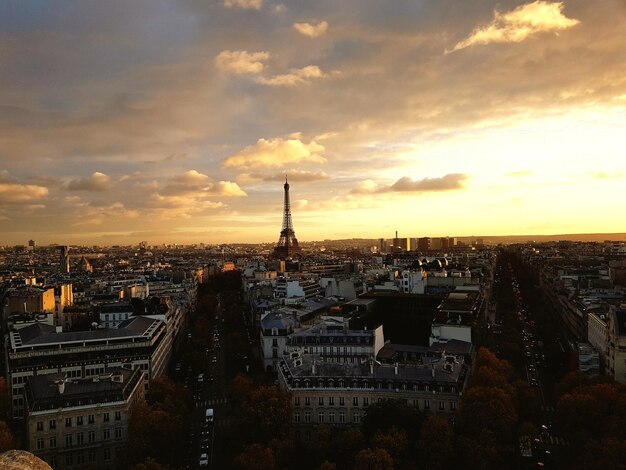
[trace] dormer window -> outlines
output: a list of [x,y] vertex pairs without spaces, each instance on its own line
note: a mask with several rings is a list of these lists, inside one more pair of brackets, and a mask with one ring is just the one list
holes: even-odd
[[272,336],[278,336],[278,329],[276,328],[272,328],[271,333]]

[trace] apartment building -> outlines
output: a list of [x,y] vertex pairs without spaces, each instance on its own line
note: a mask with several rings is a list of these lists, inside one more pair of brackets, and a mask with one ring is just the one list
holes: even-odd
[[323,424],[334,426],[360,425],[369,405],[387,400],[400,400],[428,414],[440,414],[452,417],[458,406],[469,373],[463,357],[446,354],[424,360],[423,364],[380,364],[372,359],[353,364],[349,362],[323,362],[318,355],[293,353],[280,363],[278,370],[279,387],[291,393],[293,402],[293,421],[296,433],[307,432],[312,425]]
[[141,369],[145,374],[145,382],[146,388],[150,379],[164,373],[171,350],[172,345],[166,330],[166,324],[161,320],[138,316],[122,322],[117,329],[102,329],[80,332],[62,332],[61,328],[38,323],[10,332],[6,349],[7,381],[11,388],[13,417],[22,418],[26,411],[23,390],[28,377],[51,374],[65,374],[69,379],[89,378],[107,372],[110,368],[123,366]]
[[52,374],[27,377],[25,394],[27,414],[26,419],[26,427],[29,450],[36,455],[47,462],[56,470],[65,470],[76,466],[89,465],[106,470],[116,468],[115,459],[125,441],[129,438],[128,431],[129,416],[134,405],[144,397],[143,372],[139,369],[111,368],[108,373],[81,379],[68,379],[65,374]]

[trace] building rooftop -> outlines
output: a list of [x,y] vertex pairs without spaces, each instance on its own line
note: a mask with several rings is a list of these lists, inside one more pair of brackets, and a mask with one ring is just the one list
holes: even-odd
[[130,395],[137,384],[143,376],[143,372],[139,369],[112,368],[105,374],[101,374],[90,378],[69,380],[62,374],[52,374],[32,376],[27,379],[27,399],[30,412],[58,409],[57,408],[123,401]]
[[33,324],[15,331],[10,332],[11,349],[15,350],[24,349],[34,346],[53,345],[63,343],[83,343],[134,337],[143,337],[150,338],[158,326],[158,324],[162,321],[141,316],[136,316],[121,322],[118,328],[110,329],[100,329],[87,331],[73,332],[57,332],[56,327],[39,323]]

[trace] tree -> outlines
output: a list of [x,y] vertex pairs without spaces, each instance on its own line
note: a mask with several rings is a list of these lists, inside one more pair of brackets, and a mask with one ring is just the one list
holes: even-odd
[[166,467],[165,467],[152,458],[148,457],[140,463],[137,464],[132,467],[132,470],[166,470]]
[[291,395],[273,385],[256,385],[249,376],[238,374],[231,383],[230,392],[231,401],[237,411],[239,430],[237,437],[248,443],[260,443],[267,444],[271,439],[287,436],[291,427],[292,411]]
[[180,385],[173,382],[166,376],[162,376],[156,378],[151,381],[150,388],[146,396],[147,403],[154,409],[159,409],[175,415],[185,417],[189,412],[189,407],[191,400],[188,390]]
[[468,437],[477,436],[482,430],[488,430],[498,437],[502,444],[509,443],[513,440],[513,433],[517,420],[517,414],[512,397],[499,388],[493,387],[474,387],[467,390],[462,399],[459,411],[459,426],[462,432]]
[[385,431],[379,431],[374,434],[370,440],[370,446],[374,448],[378,448],[386,450],[392,458],[396,467],[406,458],[408,451],[408,437],[406,431],[399,430],[395,427],[392,427]]
[[317,470],[337,470],[337,464],[328,461],[324,461],[318,468],[317,466]]
[[5,421],[0,421],[0,453],[4,452],[8,450],[15,449],[18,447],[17,442],[11,432],[9,427]]
[[354,469],[357,470],[365,469],[370,470],[394,470],[393,460],[387,451],[379,448],[368,449],[360,450],[355,456]]
[[233,462],[233,468],[236,470],[276,470],[276,464],[272,450],[259,444],[252,444],[244,449],[241,453],[236,456]]
[[183,438],[184,434],[181,416],[159,409],[153,409],[146,402],[141,402],[134,409],[130,417],[128,431],[132,438],[126,445],[125,460],[131,465],[150,457],[162,464],[176,466],[184,452],[185,443]]
[[411,438],[416,436],[424,420],[424,415],[417,408],[408,406],[404,401],[396,400],[387,400],[380,403],[376,403],[371,405],[367,408],[363,423],[363,429],[366,436],[372,436],[378,431],[385,431],[395,427],[399,430],[405,431]]
[[455,442],[454,431],[451,424],[447,419],[437,416],[430,416],[424,423],[421,429],[418,446],[420,457],[420,462],[425,470],[443,470],[449,467],[453,455],[455,450]]
[[140,298],[136,297],[132,297],[130,300],[131,305],[133,313],[133,315],[145,315],[146,311],[146,306],[144,300]]
[[4,420],[8,419],[9,414],[10,410],[10,391],[4,378],[0,376],[0,420]]

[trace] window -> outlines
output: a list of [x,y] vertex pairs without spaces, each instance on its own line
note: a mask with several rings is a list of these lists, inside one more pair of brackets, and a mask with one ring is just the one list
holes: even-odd
[[38,438],[36,442],[36,446],[37,450],[41,450],[44,449],[44,439],[42,438]]
[[300,414],[301,413],[297,412],[295,413],[294,414],[294,423],[299,424],[300,422]]
[[72,434],[67,434],[66,436],[65,434],[66,447],[71,447],[73,443]]
[[329,397],[329,404],[330,406],[334,406],[334,397]]
[[109,448],[105,448],[103,454],[103,458],[106,462],[107,461],[111,459],[111,449]]
[[343,412],[339,412],[339,423],[341,424],[345,424],[346,420],[345,419],[345,412],[341,411]]
[[439,401],[439,410],[445,410],[445,405],[444,401]]
[[307,411],[304,415],[305,423],[310,423],[311,421],[311,413]]
[[305,406],[310,406],[310,397],[305,397]]
[[49,447],[52,448],[56,448],[57,445],[56,436],[53,436],[49,438]]
[[50,458],[49,463],[52,468],[54,468],[58,465],[57,456],[55,455],[51,455]]
[[273,338],[272,341],[272,346],[276,348],[278,347],[278,343],[277,338]]
[[111,436],[110,431],[110,429],[106,429],[104,430],[103,431],[103,440],[109,440]]
[[77,433],[76,436],[77,445],[83,445],[84,443],[84,433],[80,432],[82,433]]
[[56,428],[56,420],[49,420],[49,430],[57,429]]
[[77,464],[81,465],[85,463],[85,457],[83,453],[81,453],[77,455]]
[[360,422],[360,412],[359,414],[358,412],[353,414],[353,420],[355,424],[359,424]]
[[95,443],[95,431],[89,431],[88,436],[88,443]]
[[76,425],[78,426],[82,426],[83,424],[83,416],[77,416],[76,419]]
[[353,406],[358,406],[358,397],[353,397]]
[[340,397],[339,400],[339,404],[340,406],[344,406],[345,405],[345,401],[344,397]]
[[329,411],[329,423],[334,424],[335,422],[335,412],[331,411],[330,413]]
[[318,415],[318,423],[324,423],[324,414],[323,412],[319,412]]
[[450,401],[450,410],[455,411],[456,409],[456,402],[452,401],[451,403]]
[[36,427],[37,431],[43,431],[43,421],[38,421]]
[[88,415],[88,424],[94,424],[95,420],[95,418],[93,414],[89,414],[91,415]]
[[294,406],[299,406],[300,404],[300,399],[299,397],[295,397],[294,400]]
[[72,427],[72,418],[70,417],[65,419],[65,427]]
[[323,406],[324,404],[324,399],[323,397],[319,397],[318,400],[318,405]]
[[115,421],[120,421],[121,419],[121,413],[120,411],[116,411],[115,414]]
[[73,454],[67,454],[65,457],[65,462],[66,466],[72,466],[73,464]]
[[429,410],[430,408],[430,402],[429,400],[425,400],[424,403],[424,408],[425,410]]
[[88,455],[88,460],[91,464],[92,463],[96,461],[96,454],[95,450],[89,450]]
[[115,430],[115,439],[121,439],[122,437],[122,428],[120,427],[116,427]]
[[103,414],[103,422],[109,422],[110,420],[110,414],[108,412]]
[[369,406],[369,397],[364,397],[363,400],[363,406]]

